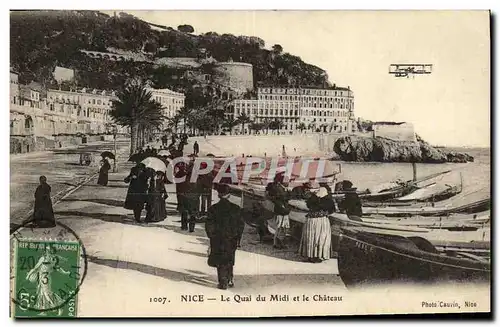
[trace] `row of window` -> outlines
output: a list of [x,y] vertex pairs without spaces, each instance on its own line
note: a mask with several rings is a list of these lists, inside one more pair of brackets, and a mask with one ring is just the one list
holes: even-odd
[[[252,114],[253,115],[269,115],[292,116],[299,116],[299,109],[292,110],[284,109],[258,109],[254,108],[252,109],[248,108],[244,109],[240,108],[236,108],[234,112],[236,115],[240,115],[244,113],[248,115]],[[305,109],[307,110],[302,110],[301,115],[308,116],[341,117],[349,117],[350,113],[347,111],[329,111],[315,110],[311,110]]]
[[328,96],[342,96],[349,93],[349,91],[343,91],[319,89],[303,89],[287,88],[283,89],[279,88],[258,88],[258,94],[296,94],[305,95]]
[[339,97],[337,95],[333,96],[320,97],[316,96],[300,96],[294,95],[296,96],[288,95],[266,95],[258,94],[258,100],[279,101],[320,101],[331,102],[335,101],[337,102],[352,101],[352,98],[348,98],[343,96]]
[[182,105],[184,104],[184,100],[171,97],[154,96],[154,100],[161,104],[177,104]]

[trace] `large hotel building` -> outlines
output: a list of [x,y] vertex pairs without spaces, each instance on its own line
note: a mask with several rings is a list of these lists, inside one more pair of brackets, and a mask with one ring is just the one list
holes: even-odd
[[[356,130],[356,126],[354,114],[354,96],[350,88],[336,87],[329,89],[263,87],[257,89],[257,99],[247,100],[240,99],[234,101],[229,113],[236,119],[244,113],[254,122],[259,123],[280,120],[283,124],[281,131],[285,133],[294,132],[302,127],[304,130],[339,133],[350,133]],[[239,124],[235,129],[241,132]],[[248,133],[248,127],[245,125],[245,133]]]

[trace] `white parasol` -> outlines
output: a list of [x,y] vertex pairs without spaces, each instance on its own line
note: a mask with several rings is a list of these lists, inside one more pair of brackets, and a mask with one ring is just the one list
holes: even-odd
[[158,156],[169,156],[172,154],[167,150],[161,150],[158,152]]
[[161,159],[154,157],[149,157],[140,162],[142,163],[147,167],[152,169],[156,171],[161,171],[165,173],[167,169],[165,164]]

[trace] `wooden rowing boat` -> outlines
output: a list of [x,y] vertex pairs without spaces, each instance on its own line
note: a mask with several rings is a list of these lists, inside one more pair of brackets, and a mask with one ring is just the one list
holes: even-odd
[[[427,223],[420,218],[418,219],[383,219],[383,217],[373,218],[360,221],[351,220],[347,215],[340,213],[334,213],[329,216],[332,228],[332,242],[334,252],[338,243],[337,241],[340,234],[340,228],[348,226],[357,227],[371,228],[383,231],[392,231],[402,233],[413,233],[417,235],[431,232],[434,228],[440,231],[439,237],[443,239],[449,239],[454,237],[449,233],[445,233],[452,229],[464,231],[468,230],[475,231],[486,224],[489,219],[484,217],[479,219],[468,216],[460,217],[463,219],[444,219],[445,222],[434,219],[428,219]],[[265,188],[259,185],[230,185],[231,195],[230,200],[242,208],[245,213],[245,220],[248,225],[265,230],[273,235],[276,230],[276,225],[273,212],[274,204],[265,196]],[[303,225],[306,221],[306,215],[308,210],[304,200],[289,200],[291,211],[289,215],[291,228],[291,235],[296,238],[300,238]]]
[[422,237],[410,236],[406,237],[379,231],[368,230],[361,228],[341,228],[341,235],[338,250],[338,259],[339,273],[342,280],[347,287],[357,286],[367,284],[378,284],[399,282],[430,283],[443,281],[464,282],[489,282],[491,274],[491,265],[488,257],[468,252],[460,248],[440,252],[433,243]]

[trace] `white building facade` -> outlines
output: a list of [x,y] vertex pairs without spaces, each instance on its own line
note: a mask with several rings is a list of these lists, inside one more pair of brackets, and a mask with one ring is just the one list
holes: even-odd
[[175,116],[181,109],[185,104],[185,95],[182,93],[176,92],[169,89],[160,89],[148,88],[152,95],[152,99],[161,104],[164,111],[164,116],[167,118],[171,118]]
[[112,107],[112,101],[117,99],[116,95],[114,91],[106,91],[82,88],[82,89],[69,91],[49,89],[47,92],[47,114],[57,117],[59,122],[58,127],[53,134],[74,134],[78,133],[89,134],[100,134],[109,133],[113,124],[113,120],[110,114]]
[[[286,134],[300,130],[316,131],[338,133],[352,133],[357,129],[354,114],[354,96],[350,88],[336,87],[330,89],[265,87],[257,89],[257,100],[235,100],[231,109],[234,120],[244,113],[254,122],[260,123],[278,120],[282,122],[281,132]],[[239,130],[242,126],[236,126],[235,130]],[[249,129],[245,128],[245,134]]]

